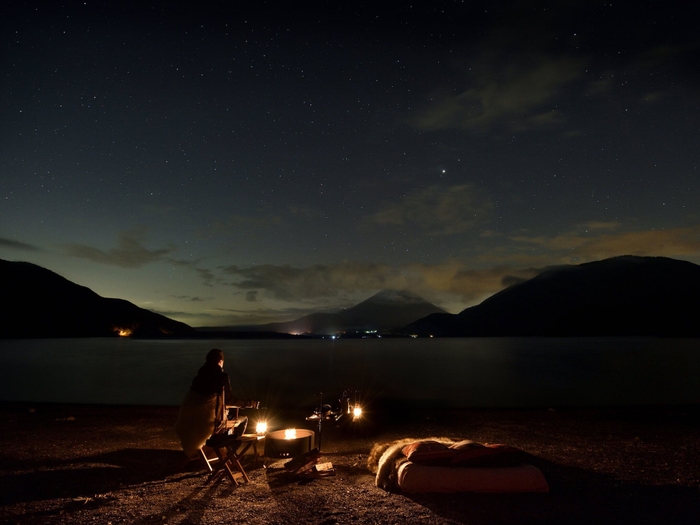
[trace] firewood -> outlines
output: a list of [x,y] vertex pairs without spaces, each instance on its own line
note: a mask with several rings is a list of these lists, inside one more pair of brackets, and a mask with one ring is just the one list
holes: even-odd
[[319,460],[321,454],[318,449],[315,448],[310,451],[303,454],[291,460],[284,464],[284,467],[286,471],[295,473],[311,469]]

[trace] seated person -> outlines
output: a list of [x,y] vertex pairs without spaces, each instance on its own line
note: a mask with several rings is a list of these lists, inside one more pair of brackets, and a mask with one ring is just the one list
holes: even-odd
[[[217,421],[217,415],[221,410],[219,403],[223,402],[225,406],[256,407],[256,402],[237,400],[232,393],[229,375],[223,370],[224,358],[223,350],[213,349],[207,354],[205,363],[200,369],[182,403],[175,426],[175,430],[181,442],[183,450],[188,458],[194,456],[205,443],[208,438],[217,431],[216,425],[223,422]],[[247,425],[247,417],[242,416],[235,422],[231,435],[238,437],[244,433]],[[225,399],[220,400],[222,391]]]

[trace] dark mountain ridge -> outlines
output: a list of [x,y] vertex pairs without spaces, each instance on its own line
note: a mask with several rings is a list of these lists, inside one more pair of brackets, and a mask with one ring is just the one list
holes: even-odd
[[144,337],[189,336],[195,331],[185,324],[144,309],[122,299],[103,298],[88,288],[74,283],[49,270],[30,263],[0,260],[0,338],[106,337],[124,335]]
[[[229,327],[229,331],[253,330],[258,337],[280,333],[328,334],[357,331],[395,332],[397,326],[405,326],[400,332],[407,334],[446,336],[641,336],[700,337],[700,266],[689,262],[660,257],[623,256],[596,262],[551,268],[532,279],[512,286],[494,295],[480,304],[453,316],[410,292],[385,290],[354,306],[336,313],[317,313],[286,323],[274,323],[252,327]],[[115,336],[122,330],[136,337],[201,337],[205,334],[179,322],[141,308],[125,300],[105,298],[50,271],[30,263],[0,261],[0,338],[25,337],[98,337]],[[209,329],[213,337],[219,329]]]
[[684,261],[660,257],[621,256],[615,258],[573,266],[562,266],[545,271],[534,278],[501,291],[478,305],[467,309],[458,314],[434,314],[404,327],[403,332],[420,335],[453,336],[658,336],[700,337],[700,266]]

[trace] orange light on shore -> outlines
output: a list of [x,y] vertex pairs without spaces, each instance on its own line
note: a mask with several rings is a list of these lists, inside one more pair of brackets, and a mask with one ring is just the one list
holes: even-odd
[[291,428],[293,429],[285,429],[284,434],[284,439],[287,440],[296,439],[297,437],[297,432],[295,428]]
[[132,329],[128,328],[121,328],[115,327],[114,330],[120,338],[121,337],[127,337],[132,335]]

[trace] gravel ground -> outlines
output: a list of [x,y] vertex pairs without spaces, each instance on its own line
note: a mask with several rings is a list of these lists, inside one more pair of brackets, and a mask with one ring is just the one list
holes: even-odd
[[[336,476],[311,480],[297,480],[285,473],[283,460],[266,459],[247,468],[252,483],[235,486],[226,478],[211,482],[202,462],[185,463],[172,427],[178,410],[173,407],[131,407],[0,403],[0,523],[82,524],[217,524],[443,524],[576,523],[700,524],[700,407],[562,410],[498,410],[420,411],[375,413],[364,426],[352,429],[324,427],[322,446],[323,460],[333,463]],[[551,486],[548,494],[438,494],[406,495],[386,492],[376,487],[366,462],[373,444],[408,437],[441,437],[510,444],[529,452]],[[304,427],[303,413],[279,414],[278,424]]]

